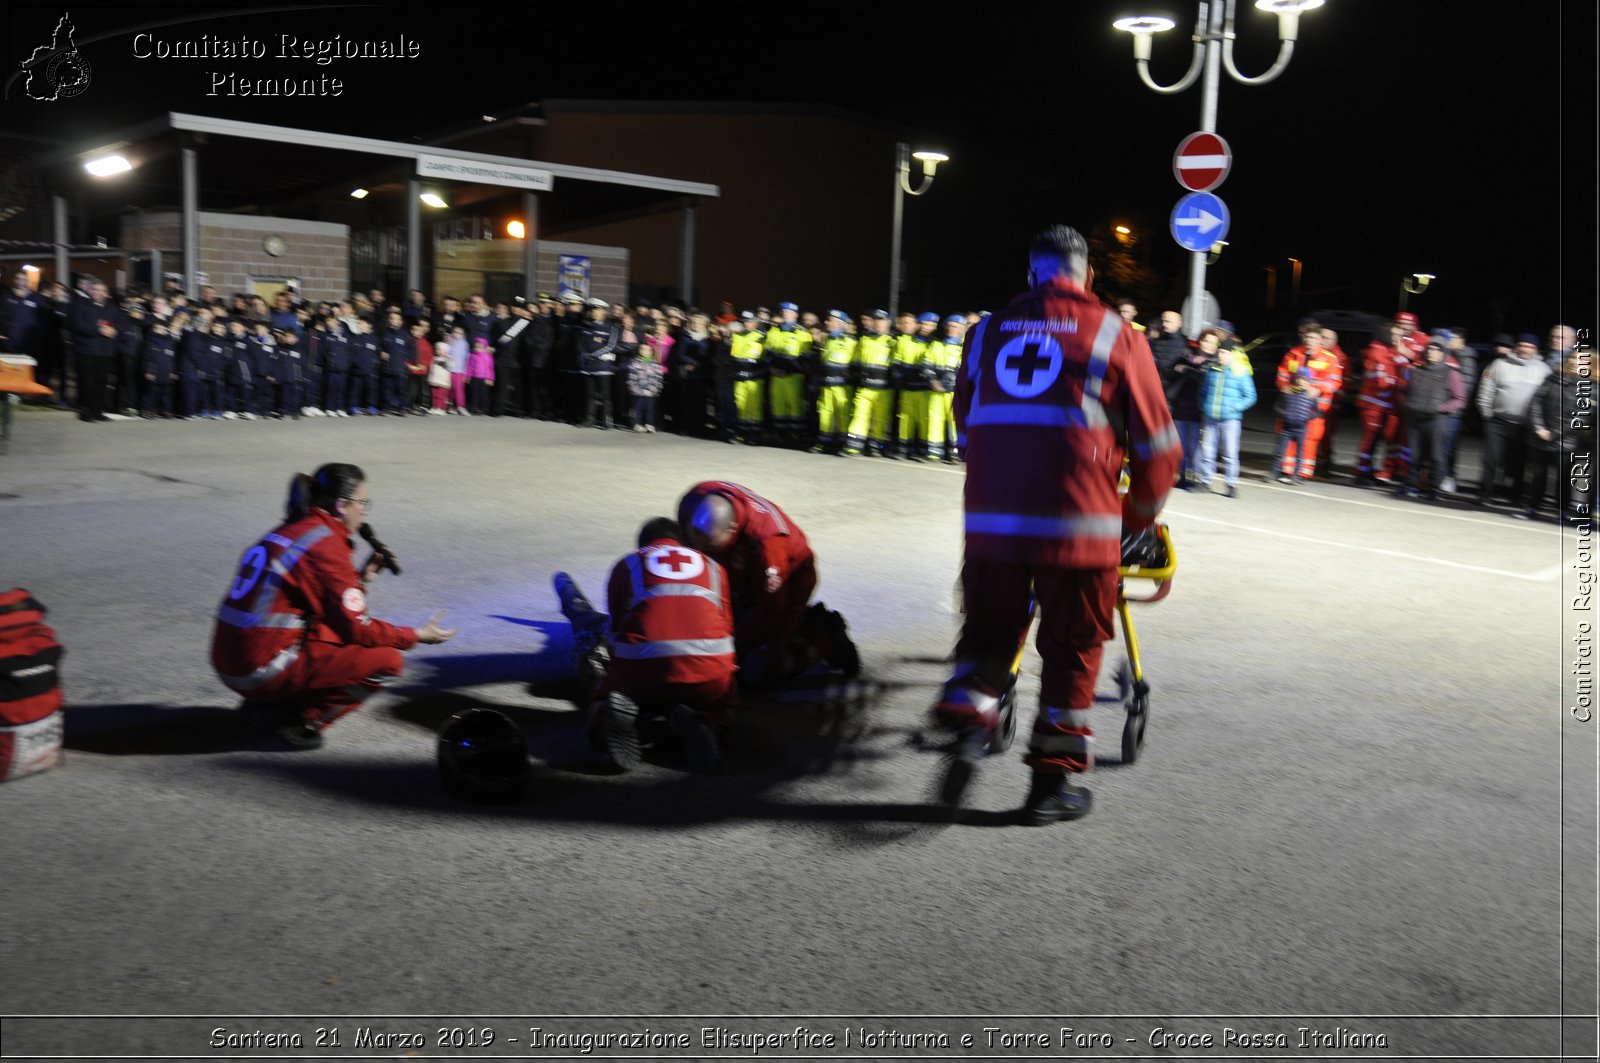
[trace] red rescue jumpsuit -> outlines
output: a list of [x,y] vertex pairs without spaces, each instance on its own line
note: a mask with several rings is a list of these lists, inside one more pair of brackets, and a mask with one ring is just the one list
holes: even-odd
[[[730,577],[738,652],[742,653],[765,645],[775,653],[798,633],[817,582],[815,560],[804,534],[776,505],[740,485],[720,480],[695,484],[680,503],[680,524],[686,527],[703,498],[715,493],[732,503],[735,538],[719,555]],[[776,592],[767,591],[767,570],[775,569],[779,581]]]
[[[1315,472],[1316,457],[1324,430],[1324,419],[1332,408],[1342,384],[1342,375],[1338,359],[1331,353],[1321,348],[1308,359],[1305,346],[1297,346],[1285,355],[1277,371],[1276,382],[1279,392],[1287,390],[1299,369],[1303,367],[1310,369],[1311,383],[1319,392],[1318,409],[1321,415],[1307,424],[1304,444],[1307,457],[1299,466],[1301,477],[1309,481]],[[1286,448],[1281,467],[1282,475],[1295,476],[1297,447],[1291,441]]]
[[[1089,712],[1105,640],[1112,638],[1122,532],[1152,525],[1174,480],[1183,453],[1148,342],[1076,282],[1059,276],[1015,298],[1005,311],[986,319],[967,334],[955,397],[954,414],[968,441],[962,582],[967,612],[957,649],[958,667],[999,689],[1009,680],[1010,664],[1028,629],[1030,600],[1037,599],[1041,620],[1036,643],[1043,660],[1040,707],[1026,760],[1041,772],[1083,771],[1093,763]],[[1120,501],[1117,488],[1126,450],[1131,489]]]
[[1338,345],[1334,344],[1324,350],[1333,362],[1340,384],[1332,395],[1325,416],[1321,418],[1322,432],[1316,451],[1317,461],[1323,466],[1325,475],[1331,475],[1333,460],[1333,445],[1343,398],[1342,393],[1348,379],[1349,358]]
[[597,693],[621,692],[643,706],[664,706],[679,702],[705,714],[716,726],[729,726],[737,699],[733,609],[729,577],[720,563],[672,538],[660,538],[615,564],[608,585],[611,665]]
[[413,628],[392,625],[368,616],[365,592],[353,560],[353,546],[342,520],[317,508],[304,518],[276,528],[243,554],[237,575],[219,608],[213,636],[212,663],[223,683],[250,702],[290,702],[308,724],[322,729],[403,673],[402,651],[417,644]]
[[1357,473],[1361,476],[1373,476],[1373,459],[1377,444],[1381,441],[1385,449],[1384,478],[1398,482],[1405,472],[1400,452],[1403,446],[1399,441],[1405,370],[1409,363],[1407,355],[1386,344],[1373,341],[1363,354],[1363,379],[1358,403],[1363,430],[1358,456]]

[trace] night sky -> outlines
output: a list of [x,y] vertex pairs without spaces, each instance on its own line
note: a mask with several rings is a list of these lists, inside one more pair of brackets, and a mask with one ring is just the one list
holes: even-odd
[[[1110,24],[1127,13],[1167,13],[1179,28],[1156,38],[1152,74],[1169,84],[1186,70],[1195,6],[1078,0],[1052,5],[984,5],[964,24],[847,7],[681,14],[583,27],[583,16],[477,14],[500,9],[404,4],[291,8],[152,8],[69,6],[93,80],[83,96],[50,104],[29,100],[16,80],[0,108],[0,129],[88,145],[112,130],[171,109],[395,139],[418,138],[484,114],[547,98],[824,102],[879,120],[951,155],[932,192],[907,207],[906,257],[946,257],[972,304],[997,299],[1020,286],[1026,236],[1041,225],[1062,220],[1086,229],[1124,219],[1150,244],[1136,249],[1175,291],[1185,289],[1186,260],[1165,230],[1181,190],[1171,174],[1172,149],[1199,124],[1201,88],[1163,97],[1137,81],[1129,37]],[[1592,327],[1596,280],[1595,5],[1544,0],[1481,7],[1441,1],[1334,0],[1302,17],[1300,42],[1287,73],[1264,87],[1222,81],[1218,129],[1235,151],[1233,173],[1217,191],[1233,213],[1228,248],[1209,281],[1241,332],[1278,325],[1288,315],[1288,257],[1303,261],[1301,306],[1393,311],[1400,278],[1416,270],[1439,277],[1412,305],[1428,324],[1541,331],[1557,318]],[[218,36],[389,39],[403,33],[421,45],[418,60],[135,60],[132,29],[182,19],[152,32],[166,40]],[[337,75],[346,83],[342,97],[268,100],[207,96],[210,70],[224,68],[252,77]],[[8,71],[48,39],[63,6],[11,5],[2,18]],[[1276,50],[1276,19],[1240,2],[1238,63],[1247,75],[1264,71]],[[775,163],[827,167],[827,145],[766,143],[729,149],[769,152]],[[1268,265],[1280,267],[1278,313],[1263,307]]]

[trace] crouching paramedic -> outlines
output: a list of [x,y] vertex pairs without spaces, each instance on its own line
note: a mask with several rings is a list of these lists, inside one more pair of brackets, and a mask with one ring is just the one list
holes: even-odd
[[[1059,225],[1036,236],[1030,250],[1031,288],[968,333],[956,393],[955,416],[967,439],[962,582],[966,613],[956,652],[956,668],[932,714],[936,723],[957,731],[956,755],[947,769],[943,800],[956,805],[999,721],[1000,697],[1012,681],[1011,666],[1031,624],[1030,603],[1039,609],[1038,649],[1042,659],[1040,703],[1026,760],[1034,773],[1022,818],[1037,825],[1076,817],[1089,811],[1089,792],[1066,781],[1093,765],[1090,713],[1104,642],[1112,637],[1122,536],[1152,526],[1179,466],[1180,446],[1147,341],[1088,291],[1087,244],[1079,232]],[[1117,498],[1126,447],[1130,488],[1126,499]]]
[[639,719],[663,717],[683,741],[690,767],[698,771],[712,771],[718,760],[718,735],[730,727],[738,700],[732,595],[728,575],[719,562],[685,545],[677,522],[662,516],[648,521],[640,531],[637,550],[621,559],[612,570],[608,586],[610,666],[596,690],[590,737],[598,747],[603,745],[615,766],[625,769],[635,766],[641,758]]
[[678,518],[691,544],[723,562],[731,579],[737,649],[746,681],[769,685],[786,680],[823,661],[850,677],[858,673],[860,660],[847,634],[843,617],[820,604],[808,605],[817,583],[816,562],[805,535],[779,507],[743,486],[722,480],[697,484],[680,500]]
[[322,465],[313,476],[297,475],[291,485],[285,522],[246,551],[218,611],[212,646],[212,664],[225,686],[242,695],[247,706],[260,706],[263,721],[292,746],[311,749],[322,744],[321,731],[402,673],[402,652],[420,643],[435,644],[449,640],[456,632],[439,626],[442,610],[418,628],[391,625],[368,615],[365,586],[384,564],[377,550],[360,571],[355,568],[353,536],[362,529],[371,501],[363,471],[350,463]]

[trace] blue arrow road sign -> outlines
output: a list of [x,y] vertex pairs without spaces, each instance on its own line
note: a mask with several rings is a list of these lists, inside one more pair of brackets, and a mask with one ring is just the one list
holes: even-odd
[[1229,225],[1229,211],[1220,199],[1212,193],[1195,192],[1184,196],[1175,207],[1171,216],[1171,232],[1177,244],[1191,251],[1208,251],[1216,243],[1226,237]]

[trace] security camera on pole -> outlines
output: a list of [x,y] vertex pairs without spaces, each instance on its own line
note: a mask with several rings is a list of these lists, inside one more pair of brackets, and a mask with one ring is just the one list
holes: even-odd
[[1231,165],[1231,156],[1223,140],[1215,135],[1220,66],[1225,65],[1230,76],[1240,84],[1263,84],[1276,78],[1287,68],[1297,39],[1299,14],[1323,4],[1324,0],[1256,0],[1256,8],[1278,15],[1280,51],[1272,67],[1262,75],[1250,78],[1240,73],[1233,61],[1235,0],[1199,0],[1192,66],[1182,79],[1172,86],[1161,86],[1151,78],[1148,68],[1153,34],[1174,28],[1175,23],[1163,17],[1146,16],[1117,20],[1113,27],[1133,34],[1136,67],[1141,80],[1154,91],[1169,95],[1187,90],[1204,73],[1200,130],[1183,141],[1174,160],[1174,176],[1193,193],[1183,198],[1172,214],[1173,237],[1192,254],[1189,308],[1184,315],[1191,337],[1215,322],[1215,302],[1206,298],[1204,285],[1207,254],[1226,234],[1228,214],[1220,199],[1206,193],[1221,183]]

